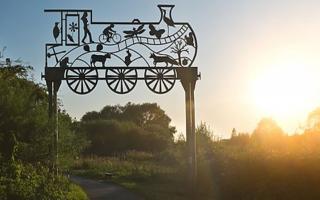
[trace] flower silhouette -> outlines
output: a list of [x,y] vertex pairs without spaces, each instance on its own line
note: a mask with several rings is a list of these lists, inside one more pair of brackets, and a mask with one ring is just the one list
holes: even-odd
[[75,32],[78,28],[78,27],[77,23],[71,22],[73,23],[69,24],[69,29],[71,32]]

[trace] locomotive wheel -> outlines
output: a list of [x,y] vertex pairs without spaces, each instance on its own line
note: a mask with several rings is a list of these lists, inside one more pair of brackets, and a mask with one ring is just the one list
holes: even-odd
[[162,69],[158,69],[152,68],[154,69],[147,69],[145,72],[145,80],[146,84],[150,90],[154,92],[159,94],[163,94],[166,93],[172,89],[175,83],[176,77],[176,73],[175,69],[168,68],[166,69],[160,68]]
[[71,66],[70,68],[66,69],[66,80],[68,85],[71,90],[78,94],[87,94],[93,90],[96,86],[98,81],[98,74],[97,70],[89,67],[87,68],[77,68],[73,69]]
[[120,94],[125,94],[131,91],[135,86],[137,82],[137,70],[128,68],[129,69],[127,69],[107,68],[106,73],[106,81],[109,88],[114,92]]

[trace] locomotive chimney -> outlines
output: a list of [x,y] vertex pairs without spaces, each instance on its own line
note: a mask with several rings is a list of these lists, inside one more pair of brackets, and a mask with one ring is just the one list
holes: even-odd
[[172,15],[172,10],[174,7],[174,5],[167,5],[161,4],[163,5],[158,5],[158,6],[160,10],[161,15],[160,17],[159,24],[163,22],[165,18],[168,19],[173,22],[172,16],[171,13]]

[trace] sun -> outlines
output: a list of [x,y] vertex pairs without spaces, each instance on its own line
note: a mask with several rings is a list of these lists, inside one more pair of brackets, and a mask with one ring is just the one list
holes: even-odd
[[316,70],[305,62],[299,62],[292,59],[283,60],[279,62],[271,64],[264,69],[257,73],[252,83],[252,96],[255,106],[263,115],[272,117],[278,119],[297,117],[297,115],[305,114],[311,110],[315,100],[315,96],[317,92],[317,75]]

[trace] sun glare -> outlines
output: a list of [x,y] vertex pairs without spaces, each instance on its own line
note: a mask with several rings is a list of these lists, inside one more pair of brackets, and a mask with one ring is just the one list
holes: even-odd
[[315,96],[317,92],[316,75],[315,70],[312,69],[312,66],[302,62],[294,62],[293,60],[288,60],[273,64],[272,64],[257,74],[253,83],[252,93],[254,101],[261,114],[273,117],[277,119],[289,118],[295,115],[306,114],[311,111],[313,105],[315,100]]

